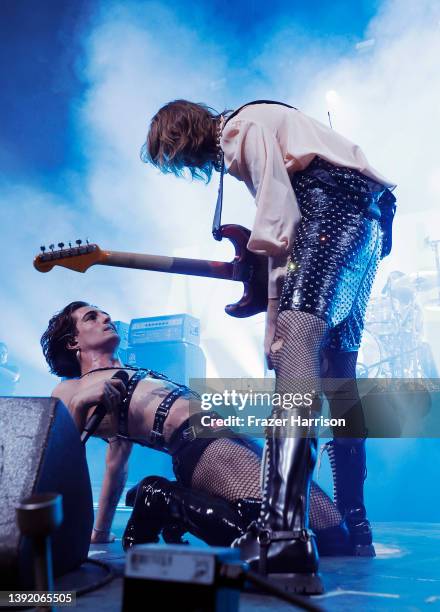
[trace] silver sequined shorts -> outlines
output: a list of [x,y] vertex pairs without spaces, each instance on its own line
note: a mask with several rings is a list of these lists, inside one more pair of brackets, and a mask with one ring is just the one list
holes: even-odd
[[[280,300],[280,310],[298,310],[310,313],[328,322],[330,330],[323,347],[345,351],[358,351],[361,342],[366,309],[380,258],[382,243],[382,231],[378,220],[367,216],[367,209],[372,197],[368,190],[381,188],[356,171],[333,166],[317,158],[311,169],[324,174],[319,178],[306,171],[295,174],[292,182],[302,215],[297,231]],[[331,184],[326,183],[326,170]]]

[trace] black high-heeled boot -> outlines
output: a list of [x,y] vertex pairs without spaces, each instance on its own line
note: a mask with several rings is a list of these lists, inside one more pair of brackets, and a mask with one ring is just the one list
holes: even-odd
[[[165,525],[165,517],[161,514],[162,502],[159,492],[161,482],[159,477],[151,477],[151,481],[143,485],[148,487],[149,502],[144,508],[148,507],[148,511],[140,515],[137,520],[129,520],[124,536],[127,548],[136,543],[158,542],[160,535],[166,543],[176,543],[183,544],[188,543],[182,539],[187,530],[180,520],[169,518]],[[350,535],[344,520],[340,524],[322,529],[314,529],[319,556],[340,556],[353,554]],[[239,526],[243,526],[243,534],[250,524],[259,518],[261,506],[261,500],[249,498],[230,503],[240,515]],[[139,485],[135,485],[127,493],[124,505],[133,507],[135,502]],[[233,542],[226,539],[221,545],[228,546]],[[154,499],[159,506],[155,508]],[[313,502],[313,494],[310,501]],[[159,520],[154,519],[159,516]]]
[[229,546],[234,539],[243,533],[249,522],[255,518],[260,508],[260,500],[243,499],[233,503],[197,490],[189,489],[161,477],[152,476],[145,479],[139,484],[132,514],[125,529],[122,541],[124,551],[135,544],[153,542],[158,542],[161,532],[167,542],[178,542],[181,535],[187,531],[213,546]]
[[337,525],[318,530],[314,530],[319,556],[351,556],[353,551],[350,534],[346,522],[344,521]]
[[166,512],[167,506],[166,499],[164,499],[163,488],[169,482],[164,478],[156,476],[151,476],[144,479],[135,487],[128,492],[126,498],[126,505],[132,505],[133,509],[132,513],[127,523],[122,539],[122,544],[124,551],[136,544],[155,543],[159,542],[159,536],[166,522]]
[[233,546],[240,548],[242,559],[248,562],[251,569],[265,575],[283,588],[291,592],[311,594],[323,593],[323,587],[317,571],[319,558],[314,537],[308,530],[308,507],[311,478],[316,459],[317,440],[313,437],[298,437],[308,429],[293,425],[292,417],[303,418],[305,413],[295,410],[278,411],[276,416],[288,419],[288,427],[273,428],[267,442],[265,478],[262,508],[258,520],[252,523],[244,535],[233,542]]
[[365,556],[370,557],[375,556],[375,550],[372,541],[372,531],[370,523],[367,518],[364,500],[364,482],[366,478],[366,462],[365,439],[345,439],[341,441],[335,438],[323,447],[328,452],[334,483],[334,502],[344,518],[349,531],[352,545],[352,554],[356,556]]

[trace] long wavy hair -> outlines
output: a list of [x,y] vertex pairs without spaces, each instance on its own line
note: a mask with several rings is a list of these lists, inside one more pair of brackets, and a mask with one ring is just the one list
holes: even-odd
[[49,322],[46,330],[43,334],[40,341],[45,358],[49,366],[51,373],[55,374],[61,377],[67,377],[71,378],[81,376],[80,364],[76,358],[75,351],[68,348],[68,342],[74,340],[77,332],[76,325],[72,315],[74,311],[85,306],[91,306],[87,302],[79,301],[75,301],[70,303],[63,309],[52,317]]
[[168,103],[161,108],[152,119],[146,141],[141,149],[141,161],[152,164],[164,173],[171,173],[177,176],[183,176],[185,168],[191,173],[192,178],[209,181],[215,166],[217,151],[216,139],[217,121],[221,115],[213,109],[202,103],[194,103],[183,99],[179,99]]

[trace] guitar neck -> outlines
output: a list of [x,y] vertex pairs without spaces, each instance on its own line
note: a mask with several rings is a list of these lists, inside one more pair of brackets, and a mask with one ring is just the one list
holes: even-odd
[[191,275],[216,278],[230,280],[239,280],[236,267],[233,263],[186,258],[139,254],[126,252],[108,251],[103,250],[101,259],[95,263],[100,265],[147,270],[178,274]]

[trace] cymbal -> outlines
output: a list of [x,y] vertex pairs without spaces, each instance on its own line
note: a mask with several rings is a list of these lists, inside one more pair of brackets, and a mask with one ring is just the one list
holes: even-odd
[[424,270],[425,271],[412,272],[401,277],[391,283],[391,291],[403,289],[411,289],[418,292],[424,292],[436,288],[438,281],[438,275],[436,271]]

